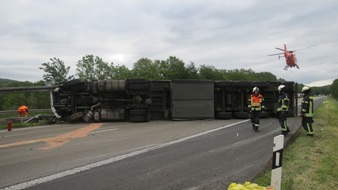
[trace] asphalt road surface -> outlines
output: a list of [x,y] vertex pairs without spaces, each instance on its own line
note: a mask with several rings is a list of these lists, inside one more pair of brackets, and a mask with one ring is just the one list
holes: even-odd
[[[249,120],[213,120],[191,121],[155,121],[147,123],[137,123],[121,122],[46,126],[23,129],[15,129],[11,132],[0,131],[0,188],[9,189],[160,189],[226,189],[231,182],[239,182],[250,181],[258,175],[267,165],[272,157],[273,138],[281,133],[278,121],[273,118],[261,119],[260,132],[253,132]],[[287,143],[295,133],[300,129],[301,119],[297,117],[288,118],[288,124],[292,132],[285,137]],[[319,98],[314,102],[317,106],[324,98]]]

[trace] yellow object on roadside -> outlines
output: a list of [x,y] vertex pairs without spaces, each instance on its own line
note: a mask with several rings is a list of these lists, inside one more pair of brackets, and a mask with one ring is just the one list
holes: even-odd
[[274,190],[276,189],[270,186],[266,187],[260,186],[259,185],[255,183],[246,182],[243,184],[232,183],[228,186],[228,190]]

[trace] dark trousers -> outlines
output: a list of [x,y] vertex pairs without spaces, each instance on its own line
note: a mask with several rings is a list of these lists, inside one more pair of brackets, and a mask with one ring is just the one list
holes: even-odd
[[307,135],[311,135],[315,134],[313,132],[312,124],[313,122],[313,118],[311,117],[302,117],[302,125],[303,127],[307,133]]
[[287,125],[287,121],[286,112],[285,112],[281,111],[283,112],[278,112],[278,117],[281,128],[283,135],[285,132],[285,134],[289,132],[290,131],[288,126]]
[[251,110],[251,116],[250,114],[251,118],[251,122],[253,127],[253,130],[258,130],[259,126],[260,120],[261,111],[257,111],[253,110],[252,112]]

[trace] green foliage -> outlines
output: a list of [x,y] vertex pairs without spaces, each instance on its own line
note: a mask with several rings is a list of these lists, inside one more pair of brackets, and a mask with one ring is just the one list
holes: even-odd
[[[0,110],[15,110],[20,106],[24,104],[28,106],[31,109],[45,109],[50,107],[50,97],[49,92],[19,92],[17,93],[12,93],[0,94]],[[17,87],[36,86],[42,86],[44,85],[44,81],[38,81],[34,83],[26,81],[24,82],[15,81],[13,82],[5,84],[2,84],[3,87]]]
[[0,87],[5,87],[9,84],[16,82],[18,81],[8,79],[4,79],[0,78]]
[[159,65],[157,62],[153,62],[153,61],[147,58],[141,58],[135,63],[134,63],[132,71],[134,77],[137,78],[144,78],[152,80],[159,80],[160,78]]
[[68,66],[67,68],[64,63],[64,62],[57,58],[50,58],[50,61],[52,62],[42,63],[42,67],[38,68],[44,71],[46,73],[43,75],[43,79],[46,81],[50,81],[54,84],[60,84],[70,80],[75,76],[71,76],[67,77],[68,73],[69,73],[70,67]]
[[335,79],[332,84],[330,89],[331,91],[332,97],[336,99],[337,101],[338,99],[338,79]]
[[121,80],[124,79],[133,78],[132,73],[126,66],[122,65],[123,66],[112,66],[112,68],[111,75],[106,78],[115,79]]
[[103,80],[110,76],[113,76],[113,64],[107,64],[109,63],[103,61],[100,57],[92,55],[87,55],[82,58],[82,59],[78,61],[76,70],[77,72],[77,76],[81,79],[87,80],[88,81],[99,80]]
[[199,78],[202,79],[218,80],[222,80],[224,76],[224,73],[221,73],[223,72],[217,69],[213,66],[203,65],[201,65],[199,71]]
[[312,94],[315,95],[327,95],[331,94],[331,89],[330,91],[331,85],[326,85],[328,86],[316,87],[312,87]]
[[187,75],[187,79],[199,79],[199,68],[198,70],[193,62],[190,62],[189,66],[188,64],[186,68]]
[[164,61],[160,61],[159,65],[160,69],[160,76],[164,79],[172,80],[173,79],[186,79],[188,74],[186,69],[185,67],[185,63],[181,60],[174,56],[170,56],[167,60]]

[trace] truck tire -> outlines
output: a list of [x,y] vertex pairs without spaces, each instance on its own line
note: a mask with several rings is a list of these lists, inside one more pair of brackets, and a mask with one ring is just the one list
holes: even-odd
[[241,119],[248,119],[249,117],[248,113],[246,112],[234,112],[234,118]]
[[215,114],[215,118],[218,119],[231,119],[232,117],[232,112],[218,112]]
[[68,81],[64,83],[62,84],[64,85],[62,85],[64,89],[69,89],[74,86],[78,84],[82,83],[81,79],[75,79]]
[[146,90],[147,86],[146,81],[145,79],[128,79],[127,82],[128,86],[128,90],[133,91],[141,91]]
[[269,112],[265,111],[262,111],[261,114],[261,116],[259,117],[264,118],[268,118],[269,116]]
[[145,109],[131,109],[133,110],[129,110],[129,121],[132,122],[144,122],[149,121],[148,116],[147,110]]

